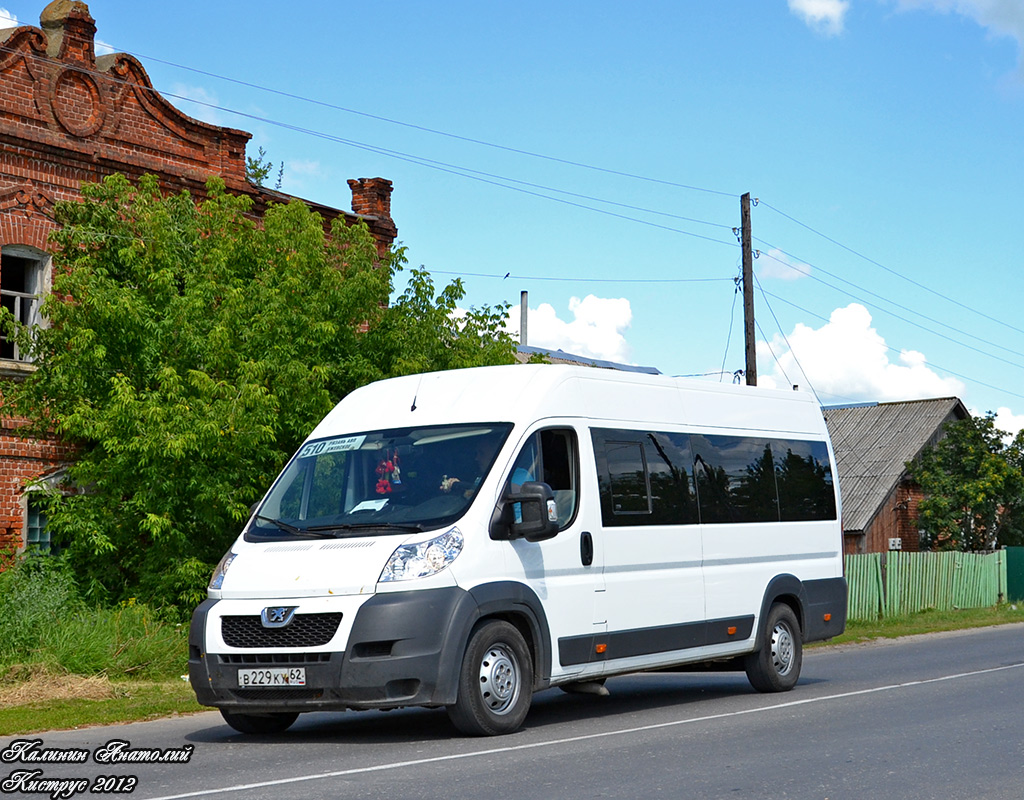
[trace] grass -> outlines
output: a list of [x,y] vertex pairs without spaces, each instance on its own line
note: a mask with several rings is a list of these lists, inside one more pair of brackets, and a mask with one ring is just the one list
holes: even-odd
[[910,615],[868,622],[860,621],[848,622],[845,633],[822,645],[864,642],[884,638],[896,638],[913,635],[1024,622],[1024,603],[1005,604],[994,607],[945,611],[930,610]]
[[93,691],[83,691],[84,696],[49,697],[53,682],[36,678],[22,688],[23,695],[38,689],[38,699],[28,699],[24,702],[0,703],[0,736],[7,736],[155,719],[207,710],[196,702],[190,685],[180,679],[160,681],[122,681],[110,682],[104,697],[95,697]]
[[[104,676],[86,678],[37,670],[31,674],[11,674],[6,682],[0,683],[0,736],[6,736],[144,720],[208,710],[196,703],[190,686],[179,677],[163,680],[109,679]],[[1018,603],[989,608],[943,612],[930,611],[896,619],[851,623],[843,635],[816,647],[961,629],[1024,622],[1024,604]]]
[[166,610],[157,610],[131,600],[111,608],[91,607],[83,600],[65,559],[29,554],[0,573],[0,736],[140,720],[201,710],[188,684],[179,678],[187,664],[187,626]]

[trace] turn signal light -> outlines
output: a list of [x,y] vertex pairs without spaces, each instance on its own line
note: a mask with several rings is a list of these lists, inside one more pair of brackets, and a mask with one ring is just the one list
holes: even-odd
[[829,622],[830,621],[832,616],[831,613],[826,613],[824,616],[824,620],[825,622]]
[[607,649],[607,645],[603,643],[596,645],[595,649],[597,654],[604,654]]
[[730,636],[735,635],[737,631],[737,627],[733,626],[731,626],[727,628],[727,634]]

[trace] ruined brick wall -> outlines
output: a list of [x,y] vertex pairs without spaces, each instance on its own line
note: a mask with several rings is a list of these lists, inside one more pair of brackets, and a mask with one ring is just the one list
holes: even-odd
[[[96,57],[94,47],[96,25],[86,4],[78,0],[54,0],[41,12],[40,27],[24,26],[0,31],[0,248],[29,247],[43,255],[53,226],[52,209],[55,201],[76,199],[82,182],[94,182],[119,171],[133,180],[147,173],[156,175],[165,191],[178,192],[185,189],[200,197],[211,174],[222,177],[229,191],[251,195],[257,216],[273,202],[286,202],[292,198],[248,183],[245,170],[248,132],[204,123],[184,115],[155,91],[141,62],[123,52]],[[0,549],[21,541],[24,506],[22,491],[26,482],[58,467],[71,453],[57,441],[24,440],[17,435],[18,421],[7,419],[0,430]],[[351,224],[361,219],[368,225],[382,252],[393,242],[398,232],[390,216],[391,181],[374,178],[351,181],[354,214],[310,202],[327,222],[339,216]],[[5,382],[23,377],[32,366],[5,355],[0,358],[0,406]],[[0,249],[0,291],[12,284],[4,281],[4,249]]]

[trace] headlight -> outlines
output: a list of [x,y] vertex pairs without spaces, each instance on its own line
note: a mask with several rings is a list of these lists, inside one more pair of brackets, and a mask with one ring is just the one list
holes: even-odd
[[379,578],[380,582],[399,581],[425,577],[438,573],[450,565],[461,552],[463,545],[463,537],[458,528],[453,527],[445,533],[425,542],[403,545],[397,548],[390,558]]
[[221,589],[226,574],[232,562],[236,557],[235,553],[229,551],[221,559],[214,571],[207,589],[216,590]]

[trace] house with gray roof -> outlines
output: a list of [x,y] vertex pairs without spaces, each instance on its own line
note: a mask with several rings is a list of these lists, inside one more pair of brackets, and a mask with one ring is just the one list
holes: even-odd
[[957,397],[935,399],[825,407],[823,411],[832,442],[837,464],[842,502],[842,522],[844,533],[844,553],[849,554],[882,552],[894,549],[918,551],[919,541],[917,505],[922,497],[921,491],[908,474],[905,465],[943,437],[945,424],[969,417],[969,412]]

